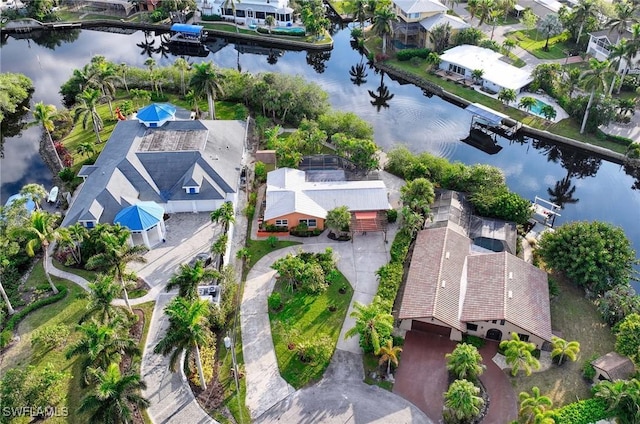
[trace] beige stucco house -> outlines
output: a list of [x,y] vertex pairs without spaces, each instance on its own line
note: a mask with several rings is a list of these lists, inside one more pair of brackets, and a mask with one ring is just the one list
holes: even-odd
[[429,35],[431,31],[440,25],[449,25],[451,29],[451,38],[462,29],[470,27],[471,26],[459,17],[447,14],[448,7],[437,0],[393,0],[393,9],[398,19],[394,24],[394,37],[404,45],[413,46],[417,46],[421,48],[433,48]]

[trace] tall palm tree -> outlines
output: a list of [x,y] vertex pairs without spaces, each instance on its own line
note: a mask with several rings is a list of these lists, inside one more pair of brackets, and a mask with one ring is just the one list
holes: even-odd
[[78,331],[82,334],[81,338],[68,348],[65,354],[66,358],[70,359],[75,356],[81,356],[83,359],[82,367],[85,371],[84,382],[89,384],[91,377],[90,368],[99,368],[106,369],[111,362],[119,363],[124,355],[139,355],[140,351],[135,340],[129,336],[127,328],[124,328],[120,318],[102,325],[92,319],[82,324],[77,327]]
[[231,8],[234,19],[234,23],[236,30],[238,34],[239,30],[237,23],[235,22],[236,14],[236,2],[240,3],[240,0],[225,0],[223,4],[222,3],[222,8],[225,9]]
[[505,340],[500,343],[500,348],[505,349],[505,356],[507,364],[512,368],[511,375],[516,376],[519,370],[524,370],[527,377],[531,374],[533,369],[540,369],[540,363],[532,354],[535,349],[535,344],[523,341],[519,338],[518,334],[514,332],[511,340]]
[[367,4],[365,0],[354,0],[353,5],[354,19],[359,22],[360,28],[363,29],[364,27],[364,22],[367,18]]
[[393,319],[392,315],[388,313],[382,299],[377,295],[369,305],[364,305],[358,302],[354,302],[354,309],[350,315],[356,321],[355,326],[348,330],[345,334],[345,339],[356,335],[360,335],[360,345],[366,353],[371,352],[375,352],[379,350],[382,342],[386,342],[386,338],[390,335],[393,328]]
[[91,122],[98,143],[101,143],[100,131],[103,129],[103,122],[96,108],[103,99],[103,97],[99,90],[90,88],[86,88],[83,92],[79,94],[78,99],[80,103],[76,108],[74,112],[74,123],[77,123],[81,118],[82,120],[83,129],[87,128],[89,122]]
[[472,381],[476,381],[479,376],[483,373],[486,367],[482,363],[482,357],[475,346],[465,343],[461,343],[456,346],[452,353],[448,353],[444,356],[447,360],[446,368],[458,379],[464,379]]
[[388,339],[386,345],[380,347],[376,353],[376,355],[380,356],[379,363],[381,365],[386,362],[387,366],[386,374],[390,376],[390,367],[392,362],[397,368],[398,364],[398,354],[404,350],[399,346],[393,346],[393,339]]
[[374,33],[382,38],[382,54],[386,56],[386,50],[387,38],[389,35],[393,35],[393,27],[392,22],[395,21],[396,17],[395,13],[391,10],[392,9],[388,7],[376,12],[373,19],[373,25],[372,29]]
[[590,109],[596,92],[603,92],[606,87],[606,77],[608,73],[609,65],[609,61],[605,60],[601,62],[593,58],[591,58],[589,62],[589,69],[584,71],[581,75],[581,82],[584,88],[591,91],[583,119],[580,132],[583,135],[586,125]]
[[2,297],[6,305],[7,309],[9,315],[14,315],[15,311],[12,306],[4,288],[2,284],[2,281],[0,281],[0,294]]
[[222,75],[216,70],[212,62],[204,62],[206,63],[194,64],[194,72],[190,81],[190,86],[199,95],[206,95],[208,100],[209,111],[211,119],[216,119],[215,110],[215,100],[218,95],[223,93],[223,88],[221,84]]
[[614,45],[621,41],[621,38],[624,33],[635,24],[640,23],[640,16],[637,15],[633,4],[628,1],[624,0],[614,4],[615,12],[615,16],[610,19],[606,22],[605,27],[609,27],[609,33],[616,32],[617,36]]
[[133,412],[136,408],[145,409],[150,405],[149,401],[140,395],[140,391],[147,388],[146,384],[139,375],[131,372],[122,375],[117,363],[111,363],[105,370],[97,369],[90,370],[97,383],[93,391],[82,399],[79,409],[80,413],[89,413],[89,424],[125,424],[133,422]]
[[205,281],[211,281],[220,278],[220,273],[216,270],[206,269],[202,261],[196,261],[193,266],[186,264],[180,265],[179,271],[172,276],[167,284],[166,289],[167,292],[178,286],[178,295],[192,301],[198,299],[198,285]]
[[109,62],[102,56],[94,56],[91,61],[91,66],[93,69],[93,75],[90,84],[101,91],[103,99],[107,100],[111,115],[114,116],[111,100],[115,96],[116,90],[114,83],[115,81],[119,80],[113,64]]
[[579,44],[583,32],[584,26],[587,20],[591,18],[596,18],[599,12],[594,0],[580,0],[577,5],[573,7],[572,11],[573,15],[573,20],[580,23],[579,30],[576,39],[576,43]]
[[198,108],[198,103],[200,99],[200,96],[192,89],[187,92],[185,96],[185,100],[189,103],[195,112],[197,118],[195,119],[199,119],[200,115],[199,106]]
[[538,387],[532,387],[532,394],[525,392],[521,392],[519,395],[520,406],[518,414],[520,420],[519,422],[523,424],[538,424],[538,417],[544,414],[549,409],[552,407],[552,402],[550,398],[541,394]]
[[49,259],[49,253],[48,251],[49,245],[60,237],[60,233],[55,227],[58,217],[45,211],[36,210],[31,215],[27,224],[23,227],[18,227],[13,230],[14,234],[25,237],[28,241],[25,247],[26,253],[30,256],[34,256],[36,251],[41,249],[44,253],[43,268],[48,281],[54,293],[57,294],[58,290],[51,280],[48,267]]
[[32,184],[27,184],[22,187],[19,193],[23,196],[33,201],[35,205],[36,209],[41,210],[41,203],[46,197],[47,199],[48,194],[44,187],[40,184],[30,183]]
[[154,348],[154,353],[165,355],[171,354],[170,359],[170,371],[176,372],[178,361],[184,351],[187,360],[194,350],[201,388],[206,390],[206,383],[202,367],[199,346],[209,342],[211,336],[205,321],[209,306],[207,302],[199,300],[191,301],[182,297],[176,297],[166,306],[165,311],[169,318],[170,325],[165,335]]
[[185,59],[179,56],[175,61],[173,65],[179,70],[180,74],[181,87],[182,95],[185,96],[186,92],[185,77],[185,73],[191,69],[191,64]]
[[112,272],[118,280],[121,286],[125,302],[129,311],[133,313],[129,300],[127,291],[125,281],[135,281],[137,277],[134,272],[127,272],[127,264],[131,262],[145,263],[146,261],[143,255],[149,250],[144,246],[140,245],[129,246],[129,242],[130,232],[122,227],[118,226],[114,226],[115,231],[110,231],[104,232],[100,235],[101,247],[101,252],[96,254],[89,258],[86,264],[86,268],[106,270]]
[[56,157],[60,166],[60,167],[64,167],[62,161],[58,154],[53,141],[51,134],[52,131],[54,131],[55,127],[53,119],[57,113],[56,107],[53,105],[46,105],[41,101],[34,105],[33,114],[34,119],[35,123],[42,125],[46,133],[54,152],[56,153]]
[[93,282],[87,283],[90,290],[86,313],[82,317],[80,323],[90,317],[96,315],[99,323],[106,324],[112,321],[119,316],[119,309],[113,305],[113,301],[120,296],[121,290],[120,285],[115,282],[112,275],[105,275],[99,274]]
[[558,365],[561,365],[563,362],[565,357],[570,359],[572,361],[576,361],[580,350],[580,343],[576,341],[568,342],[560,337],[552,336],[552,347],[553,349],[551,353],[552,358],[558,357]]
[[120,72],[122,81],[127,92],[128,93],[129,93],[129,89],[126,77],[128,69],[128,65],[127,64],[123,62],[118,67],[118,71]]
[[230,224],[235,222],[235,214],[232,202],[226,201],[220,207],[213,211],[210,215],[211,221],[214,223],[221,223],[223,227],[225,232],[228,230]]
[[444,395],[445,400],[444,404],[446,409],[445,413],[459,422],[469,422],[480,413],[480,408],[484,405],[484,401],[479,395],[480,389],[471,382],[463,379],[461,380],[456,380],[450,385],[448,390]]
[[479,20],[478,24],[478,28],[486,21],[490,19],[493,11],[495,10],[497,6],[494,0],[479,0],[476,10],[476,13]]
[[158,92],[157,87],[156,75],[154,72],[155,68],[157,64],[156,60],[152,58],[149,58],[145,60],[144,64],[149,70],[149,77],[151,81],[153,90],[157,93]]
[[526,111],[530,112],[533,107],[537,102],[535,98],[528,96],[526,96],[521,98],[518,104],[519,108],[525,109]]

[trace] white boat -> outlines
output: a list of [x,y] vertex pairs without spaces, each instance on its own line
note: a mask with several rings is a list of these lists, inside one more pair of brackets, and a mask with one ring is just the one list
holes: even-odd
[[59,189],[57,186],[54,186],[51,190],[48,197],[47,201],[51,203],[53,203],[57,201]]

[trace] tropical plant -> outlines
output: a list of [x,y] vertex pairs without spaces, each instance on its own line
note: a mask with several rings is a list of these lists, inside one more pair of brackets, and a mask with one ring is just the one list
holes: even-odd
[[382,38],[382,54],[386,56],[387,37],[393,34],[393,28],[392,23],[396,18],[396,14],[388,7],[381,10],[376,11],[373,20],[373,24],[372,29],[374,34]]
[[445,422],[470,422],[480,414],[480,409],[484,404],[484,400],[479,396],[480,392],[479,388],[475,386],[472,382],[463,379],[461,380],[456,380],[450,385],[448,390],[444,394],[444,400],[445,412],[444,414]]
[[19,194],[33,201],[35,205],[36,209],[41,210],[41,203],[43,199],[47,198],[48,194],[44,187],[40,184],[31,183],[23,186],[20,190]]
[[97,107],[104,97],[98,89],[87,88],[79,94],[78,99],[81,103],[74,109],[74,123],[76,123],[82,119],[82,123],[83,129],[86,129],[90,121],[98,143],[101,143],[100,132],[103,128],[103,122],[97,110]]
[[192,301],[182,297],[175,297],[165,308],[165,312],[168,316],[170,325],[165,335],[155,347],[154,353],[165,355],[171,354],[169,365],[172,372],[177,370],[178,361],[184,351],[187,362],[193,351],[195,354],[195,358],[201,389],[206,390],[206,383],[202,367],[202,363],[200,355],[200,347],[211,342],[211,335],[206,323],[206,316],[209,308],[208,302],[200,300]]
[[636,378],[632,378],[628,380],[602,381],[594,387],[595,396],[604,400],[608,407],[608,410],[614,413],[616,417],[625,423],[635,423],[640,422],[640,388],[640,381]]
[[431,30],[429,34],[430,40],[434,47],[434,51],[439,54],[440,54],[448,47],[451,35],[452,29],[450,23],[438,25]]
[[472,77],[476,84],[480,83],[481,80],[483,75],[484,75],[484,70],[482,69],[474,69],[471,74]]
[[356,321],[354,326],[345,333],[345,339],[355,336],[356,334],[360,336],[360,345],[365,353],[370,353],[378,351],[381,345],[384,345],[391,336],[391,332],[393,328],[393,317],[389,312],[390,306],[377,295],[369,305],[364,305],[358,302],[354,302],[354,309],[350,315]]
[[502,101],[504,104],[508,105],[516,100],[517,95],[515,91],[516,90],[505,88],[504,88],[499,91],[498,96],[498,100]]
[[520,406],[518,413],[519,421],[520,424],[544,424],[540,422],[544,417],[545,412],[552,407],[552,400],[547,396],[541,395],[539,388],[534,386],[531,391],[532,395],[526,392],[520,392],[519,396]]
[[[478,23],[477,28],[481,27],[483,23],[490,19],[492,14],[497,6],[494,0],[478,0],[475,6],[475,16],[479,19]],[[471,7],[471,3],[469,6]]]
[[80,223],[77,222],[67,227],[60,227],[59,230],[60,235],[59,242],[59,247],[67,249],[67,251],[71,253],[71,256],[75,264],[82,264],[82,244],[88,236],[88,230]]
[[627,356],[632,359],[635,364],[640,364],[640,313],[632,313],[624,318],[621,322],[617,324],[614,330],[616,337],[615,349],[619,353]]
[[555,119],[557,115],[557,111],[556,110],[553,106],[546,104],[541,108],[540,112],[544,117],[545,119],[550,120],[550,121]]
[[633,313],[640,314],[640,298],[631,285],[620,284],[605,292],[604,295],[597,300],[598,309],[605,321],[613,327],[627,316]]
[[552,336],[552,348],[551,357],[554,358],[558,357],[558,365],[561,365],[564,361],[565,357],[575,362],[577,360],[578,354],[580,351],[580,343],[576,341],[569,342],[561,338],[556,336]]
[[529,96],[525,96],[520,99],[520,100],[518,104],[519,108],[525,109],[526,111],[530,112],[532,108],[536,105],[537,101],[535,98]]
[[367,18],[367,5],[365,0],[355,0],[353,3],[353,7],[354,19],[359,22],[360,29],[364,29],[364,22]]
[[180,72],[180,76],[181,90],[183,96],[187,95],[186,94],[185,73],[189,71],[191,67],[190,63],[185,59],[180,57],[175,60],[173,66]]
[[523,370],[528,377],[531,374],[533,369],[540,369],[540,362],[533,356],[533,352],[535,349],[535,345],[521,340],[518,334],[514,332],[511,340],[503,340],[500,344],[500,348],[505,350],[504,351],[506,362],[511,368],[511,373],[513,376],[517,375],[518,371]]
[[122,375],[117,363],[111,363],[105,370],[99,369],[90,369],[91,373],[96,382],[95,388],[82,399],[79,409],[80,413],[88,413],[88,423],[93,424],[105,423],[114,424],[124,424],[133,422],[133,411],[146,408],[150,405],[149,401],[140,395],[141,390],[146,389],[146,385],[139,375],[132,372]]
[[585,129],[593,99],[596,93],[604,92],[607,84],[606,80],[608,73],[609,65],[609,61],[605,60],[601,62],[596,59],[591,58],[589,62],[589,69],[584,71],[581,75],[581,81],[584,88],[591,91],[581,126],[580,133],[583,134]]
[[400,190],[401,193],[400,198],[403,204],[408,207],[413,211],[425,217],[429,214],[430,209],[429,206],[433,203],[435,196],[433,185],[430,181],[425,178],[417,178],[406,183]]
[[397,368],[398,364],[398,355],[403,349],[399,346],[394,346],[392,337],[391,339],[388,339],[386,345],[381,346],[375,354],[380,357],[379,361],[379,365],[383,365],[386,361],[387,365],[386,374],[390,376],[391,370],[391,363],[393,363]]
[[215,210],[210,214],[211,220],[214,223],[221,223],[225,232],[228,231],[229,225],[235,222],[235,213],[233,205],[231,202],[228,201],[223,203],[220,207]]
[[445,355],[447,361],[446,368],[458,379],[463,379],[471,381],[476,381],[479,376],[483,373],[486,368],[486,366],[482,364],[482,357],[475,346],[465,343],[459,343],[452,352]]
[[104,324],[111,322],[115,319],[120,316],[120,312],[119,308],[113,305],[113,301],[120,296],[122,288],[114,280],[112,275],[105,275],[99,274],[93,282],[88,283],[89,290],[89,301],[87,305],[87,310],[80,321],[81,323],[90,316],[97,316],[99,323]]
[[34,105],[33,114],[34,119],[34,123],[42,125],[42,127],[45,131],[47,135],[49,141],[52,147],[54,152],[56,152],[56,157],[61,168],[62,167],[62,163],[61,159],[58,154],[53,141],[51,133],[55,130],[54,119],[57,113],[56,106],[48,104],[46,105],[41,101]]
[[94,142],[89,140],[85,140],[78,144],[77,148],[76,149],[77,153],[86,156],[87,158],[94,154],[96,152],[96,148]]
[[545,45],[543,48],[544,51],[549,51],[549,41],[550,37],[554,36],[561,33],[563,29],[562,23],[559,18],[557,14],[549,13],[542,17],[537,23],[538,32],[547,38],[546,39]]
[[172,276],[166,286],[166,291],[168,292],[177,287],[178,289],[178,295],[192,301],[198,299],[198,286],[205,281],[212,281],[220,278],[220,273],[216,270],[206,269],[202,261],[196,261],[194,265],[192,266],[185,264],[180,265],[179,271]]
[[127,264],[131,262],[145,263],[146,260],[143,255],[149,250],[145,246],[139,245],[129,245],[130,232],[118,225],[112,228],[112,231],[106,231],[100,234],[101,251],[89,258],[86,264],[86,269],[96,269],[105,270],[113,273],[121,285],[125,302],[129,311],[132,313],[132,309],[129,300],[125,281],[136,281],[137,277],[134,272],[127,271]]
[[29,220],[25,226],[21,227],[16,227],[11,231],[14,236],[24,237],[27,241],[25,246],[25,250],[28,256],[33,257],[36,251],[42,249],[44,254],[43,265],[45,274],[53,292],[57,294],[58,290],[52,281],[49,271],[49,245],[56,240],[60,238],[60,234],[58,230],[55,226],[59,217],[44,211],[36,210],[30,215]]
[[215,110],[215,100],[217,96],[223,94],[224,91],[221,82],[222,74],[217,71],[212,62],[206,62],[193,65],[194,70],[189,85],[199,95],[206,95],[208,100],[209,111],[211,119],[216,119]]
[[328,211],[325,221],[325,226],[332,230],[336,234],[340,234],[344,230],[349,228],[350,223],[351,219],[351,215],[347,206],[339,206],[335,208]]
[[265,24],[268,28],[269,33],[271,33],[271,29],[275,24],[276,26],[276,21],[274,17],[270,15],[265,18]]

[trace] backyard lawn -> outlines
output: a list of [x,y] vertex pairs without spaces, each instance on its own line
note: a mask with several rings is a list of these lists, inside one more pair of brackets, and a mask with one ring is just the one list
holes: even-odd
[[533,386],[539,387],[542,394],[549,396],[553,402],[554,408],[582,399],[591,397],[590,383],[582,377],[582,367],[585,361],[595,355],[599,356],[614,350],[615,339],[609,327],[602,319],[594,304],[584,296],[584,291],[565,281],[557,279],[560,289],[560,294],[551,301],[551,311],[552,327],[554,331],[560,331],[564,339],[568,341],[578,341],[582,347],[577,362],[566,361],[560,368],[555,364],[547,371],[535,373],[528,377],[523,376],[511,379],[516,392],[530,391]]
[[[284,307],[278,312],[269,311],[273,340],[281,376],[290,384],[297,389],[318,381],[322,376],[329,363],[337,342],[348,308],[353,292],[352,288],[344,276],[339,273],[339,278],[331,284],[325,292],[317,295],[311,295],[301,291],[290,293],[278,281],[273,291],[281,293]],[[331,351],[321,360],[312,360],[308,362],[302,362],[299,358],[298,351],[305,345],[310,350],[315,349],[309,345],[323,338],[327,338],[325,347]],[[346,290],[343,294],[339,291],[342,287]],[[330,310],[330,306],[334,306],[336,310]]]
[[505,35],[511,38],[515,38],[520,46],[539,59],[561,59],[566,58],[569,51],[575,49],[575,44],[567,39],[570,37],[566,31],[558,35],[549,38],[549,52],[543,49],[546,42],[546,36],[534,29],[530,30],[523,30],[512,32]]

